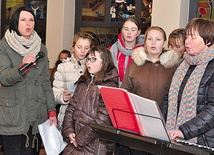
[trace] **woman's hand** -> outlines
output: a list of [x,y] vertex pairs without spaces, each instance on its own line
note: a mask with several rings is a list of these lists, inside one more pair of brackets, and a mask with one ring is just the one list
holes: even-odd
[[22,60],[21,66],[27,64],[34,62],[35,62],[36,58],[35,55],[28,55],[24,56],[24,58]]
[[49,117],[51,127],[52,125],[53,123],[57,128],[57,118],[55,117]]
[[68,135],[70,140],[70,143],[74,143],[73,144],[76,148],[78,144],[77,143],[75,139],[75,135],[76,134],[72,133]]
[[179,130],[171,130],[169,131],[168,132],[169,136],[171,140],[174,140],[178,138],[184,138],[183,133]]

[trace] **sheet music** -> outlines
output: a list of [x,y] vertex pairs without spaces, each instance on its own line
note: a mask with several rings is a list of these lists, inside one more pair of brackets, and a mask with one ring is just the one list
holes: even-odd
[[132,93],[129,93],[130,98],[132,101],[132,103],[138,116],[138,120],[142,126],[144,134],[144,136],[150,137],[170,142],[170,139],[165,128],[165,125],[163,117],[161,112],[160,111],[159,107],[155,101],[144,98]]
[[[165,126],[164,120],[161,112],[156,102],[139,96],[132,93],[130,93],[123,89],[119,88],[106,87],[100,86],[100,91],[102,95],[107,108],[110,113],[110,115],[111,119],[115,121],[118,125],[120,130],[121,129],[126,129],[124,130],[130,129],[130,121],[136,122],[138,123],[136,123],[140,131],[139,134],[144,136],[153,138],[168,142],[171,142],[167,132]],[[128,107],[127,105],[131,106],[132,108],[125,110],[124,111],[124,106]],[[137,116],[132,119],[129,118],[133,115]],[[111,109],[115,109],[113,111],[113,113]],[[128,93],[128,97],[126,97],[127,95]],[[119,124],[123,124],[123,126],[121,125]],[[126,120],[123,119],[126,118]]]

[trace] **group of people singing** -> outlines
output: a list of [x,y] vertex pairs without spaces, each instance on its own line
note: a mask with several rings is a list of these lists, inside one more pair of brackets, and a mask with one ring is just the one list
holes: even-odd
[[[42,142],[38,129],[38,125],[49,119],[51,123],[50,125],[54,125],[58,128],[67,144],[62,153],[64,155],[101,155],[112,154],[112,150],[108,150],[106,146],[110,142],[100,139],[97,133],[90,125],[94,123],[112,125],[109,115],[99,90],[98,85],[113,87],[121,87],[136,95],[156,101],[160,107],[166,122],[166,127],[171,141],[179,138],[210,147],[214,147],[214,46],[214,22],[210,20],[199,18],[195,18],[189,21],[185,28],[176,29],[169,35],[168,40],[165,32],[160,26],[152,26],[142,35],[139,21],[134,17],[127,18],[124,22],[121,31],[118,35],[118,39],[113,45],[108,48],[100,45],[99,38],[91,32],[79,32],[74,35],[71,52],[63,50],[60,54],[50,81],[48,53],[46,47],[41,43],[41,39],[36,32],[36,19],[32,10],[28,8],[22,7],[15,11],[8,29],[0,42],[0,134],[1,142],[5,155],[38,155]],[[121,151],[114,150],[116,154],[140,154],[135,150],[125,148]],[[56,104],[60,105],[59,112],[56,112]]]

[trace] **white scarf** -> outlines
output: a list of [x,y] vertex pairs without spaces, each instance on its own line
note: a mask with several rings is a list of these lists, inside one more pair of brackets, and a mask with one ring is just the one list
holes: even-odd
[[41,48],[41,39],[36,32],[37,31],[33,31],[29,39],[27,39],[22,36],[16,35],[18,34],[14,31],[10,32],[9,29],[8,29],[5,34],[5,37],[7,42],[11,48],[22,56],[25,56],[30,54],[34,54],[34,55],[38,54]]

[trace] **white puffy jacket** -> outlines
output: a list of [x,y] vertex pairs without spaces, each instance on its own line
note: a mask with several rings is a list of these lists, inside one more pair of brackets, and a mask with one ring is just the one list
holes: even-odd
[[56,102],[59,104],[61,104],[58,116],[58,126],[60,131],[63,121],[65,113],[65,111],[69,102],[64,102],[63,97],[63,92],[68,89],[67,86],[76,82],[83,73],[85,68],[85,61],[83,60],[82,59],[79,63],[74,57],[74,55],[72,55],[71,58],[68,58],[58,65],[57,70],[54,75],[53,88],[53,90]]

